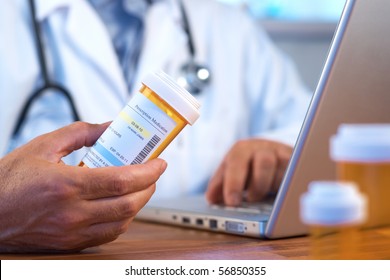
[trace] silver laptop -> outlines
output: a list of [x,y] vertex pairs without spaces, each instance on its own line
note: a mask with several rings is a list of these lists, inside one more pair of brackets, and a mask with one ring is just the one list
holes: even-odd
[[138,219],[234,234],[271,239],[303,235],[307,233],[307,229],[301,222],[299,216],[299,199],[301,194],[306,191],[309,182],[315,180],[335,180],[335,167],[329,156],[329,137],[335,133],[340,123],[390,123],[390,38],[389,34],[390,24],[390,0],[349,0],[346,4],[334,37],[321,77],[304,122],[290,162],[275,200],[269,200],[257,205],[243,205],[238,208],[208,205],[203,196],[157,201],[147,204],[137,217]]

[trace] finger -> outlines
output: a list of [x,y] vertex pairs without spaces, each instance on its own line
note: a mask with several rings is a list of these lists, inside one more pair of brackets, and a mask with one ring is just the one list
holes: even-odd
[[119,237],[119,236],[127,231],[130,224],[133,219],[131,218],[119,221],[104,223],[94,224],[84,229],[76,235],[70,236],[70,239],[67,243],[69,244],[64,251],[77,251],[87,248],[104,244],[113,241]]
[[223,163],[218,167],[218,169],[217,170],[210,180],[207,189],[206,194],[206,198],[208,202],[212,204],[219,203],[223,203],[223,179],[224,169],[225,167]]
[[155,190],[155,184],[154,184],[143,190],[130,194],[122,196],[88,201],[87,207],[87,211],[91,214],[89,221],[90,224],[104,223],[108,222],[119,221],[124,219],[128,219],[134,217],[139,211],[149,200],[153,194]]
[[278,164],[276,153],[272,150],[261,150],[256,153],[252,162],[252,175],[249,181],[248,185],[247,194],[247,198],[248,202],[259,201],[266,196],[269,192],[273,184],[277,171],[277,162]]
[[142,164],[117,167],[87,168],[74,167],[73,171],[75,180],[77,180],[76,186],[79,186],[79,190],[81,198],[86,199],[94,199],[117,196],[136,192],[144,189],[155,183],[166,169],[167,165],[165,161],[161,159],[154,159]]
[[223,192],[224,202],[228,205],[232,206],[236,206],[240,204],[242,200],[243,194],[245,187],[250,168],[251,160],[251,154],[244,151],[242,151],[242,154],[233,152],[227,159],[225,163],[225,166],[223,182]]
[[127,232],[129,226],[133,220],[133,218],[128,218],[130,219],[126,219],[119,221],[107,223],[95,224],[90,226],[89,231],[88,231],[92,239],[93,238],[98,237],[98,240],[95,241],[100,243],[96,245],[106,244],[104,243],[110,242],[116,239],[122,234],[126,232]]
[[44,156],[48,160],[52,162],[58,162],[65,156],[76,150],[77,150],[85,146],[92,146],[109,125],[109,123],[99,124],[91,124],[83,122],[76,122],[70,125],[69,125],[50,133],[43,135],[33,140],[39,142],[38,147],[46,147],[43,149],[39,149],[45,152]]
[[88,241],[79,246],[84,248],[103,244],[115,240],[119,235],[127,231],[129,225],[139,211],[149,200],[155,190],[155,184],[146,189],[130,195],[119,197],[100,200],[96,203],[90,201],[90,209],[91,213],[95,213],[94,217],[90,219],[90,225],[84,231],[83,236],[87,237]]
[[106,244],[105,243],[113,241],[119,237],[123,233],[127,232],[129,226],[133,220],[133,218],[129,218],[121,221],[111,222],[110,223],[96,224],[92,225],[89,229],[89,233],[93,239],[96,235],[99,239],[98,242],[100,243],[96,245]]
[[276,173],[274,182],[272,186],[271,191],[276,193],[278,190],[281,184],[285,174],[285,172],[289,163],[293,149],[292,147],[288,146],[282,148],[277,150],[277,158],[278,160]]
[[[155,185],[151,185],[146,189],[136,193],[123,196],[89,201],[84,201],[80,203],[73,203],[72,208],[64,211],[59,210],[53,218],[53,223],[61,229],[59,234],[55,235],[57,238],[55,242],[58,246],[56,249],[68,250],[81,249],[86,243],[96,245],[114,240],[120,234],[128,228],[123,228],[123,221],[130,221],[151,197],[155,190]],[[99,232],[93,230],[94,228],[99,229]]]

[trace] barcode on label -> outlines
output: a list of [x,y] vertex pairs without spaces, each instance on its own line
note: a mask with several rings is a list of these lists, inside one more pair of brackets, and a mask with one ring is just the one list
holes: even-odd
[[143,149],[136,157],[131,163],[132,164],[140,164],[149,154],[158,143],[161,139],[161,138],[156,135],[154,135],[146,145]]

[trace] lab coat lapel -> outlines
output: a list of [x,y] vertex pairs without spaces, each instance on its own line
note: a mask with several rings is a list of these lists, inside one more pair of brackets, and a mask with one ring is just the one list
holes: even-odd
[[[148,12],[145,21],[145,34],[142,52],[139,62],[138,73],[136,79],[136,86],[146,74],[150,72],[162,69],[168,72],[170,72],[168,68],[175,67],[174,64],[180,64],[178,54],[181,51],[186,49],[186,45],[187,37],[181,25],[181,16],[175,1],[162,1],[153,5]],[[167,18],[166,14],[172,15]]]
[[69,37],[69,41],[80,55],[80,57],[85,57],[89,59],[91,64],[95,66],[97,71],[101,76],[113,89],[113,93],[118,94],[123,101],[127,98],[127,88],[116,54],[105,26],[89,4],[85,1],[75,0],[37,0],[37,11],[38,19],[42,20],[58,9],[67,8],[68,12],[65,25],[66,33]]

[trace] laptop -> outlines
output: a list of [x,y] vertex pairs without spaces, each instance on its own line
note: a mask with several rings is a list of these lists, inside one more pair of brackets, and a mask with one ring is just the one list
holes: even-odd
[[302,193],[306,192],[309,182],[316,180],[336,180],[335,165],[329,157],[329,140],[341,123],[390,123],[390,37],[388,33],[390,26],[390,0],[350,0],[346,3],[332,42],[325,65],[301,130],[291,158],[279,190],[274,200],[270,199],[257,205],[248,204],[237,207],[226,207],[219,205],[209,205],[203,196],[154,201],[146,205],[137,216],[137,219],[246,236],[272,239],[303,235],[307,234],[307,227],[301,222],[299,214],[299,200]]

